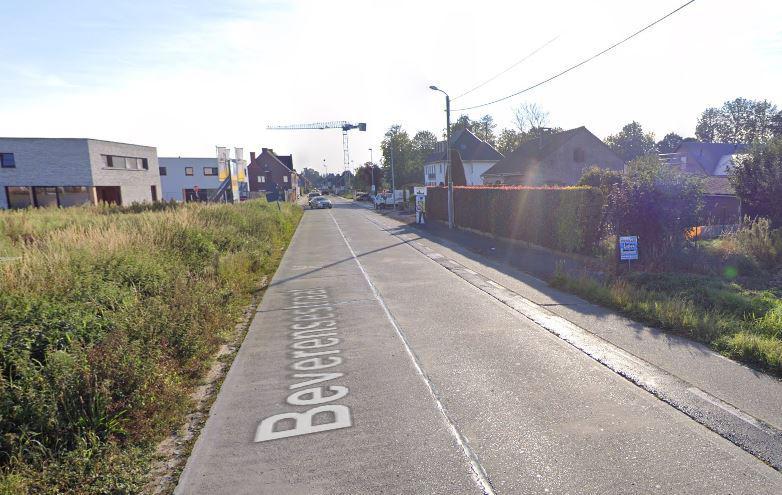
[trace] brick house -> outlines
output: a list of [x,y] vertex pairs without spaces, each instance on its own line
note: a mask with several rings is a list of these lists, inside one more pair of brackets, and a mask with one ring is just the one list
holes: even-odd
[[604,168],[622,172],[624,168],[624,161],[609,148],[606,144],[582,126],[571,130],[543,134],[538,138],[527,141],[499,161],[482,175],[485,184],[505,184],[535,186],[553,185],[560,186],[575,185],[582,175],[583,170],[594,165]]
[[298,197],[298,176],[293,167],[292,155],[278,155],[270,148],[262,148],[261,152],[257,157],[255,152],[250,152],[250,162],[247,167],[250,194],[252,198],[277,192],[284,194],[284,199],[290,201],[296,201]]

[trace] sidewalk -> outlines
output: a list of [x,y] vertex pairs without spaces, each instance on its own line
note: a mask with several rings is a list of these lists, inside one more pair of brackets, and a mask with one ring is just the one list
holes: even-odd
[[528,248],[461,230],[450,231],[445,225],[434,222],[422,226],[404,223],[390,215],[383,222],[396,234],[413,233],[418,237],[417,242],[457,262],[602,339],[718,398],[742,413],[765,422],[782,431],[782,381],[721,356],[703,344],[644,325],[618,315],[612,311],[550,287],[545,281],[551,278],[558,263],[563,263],[566,271],[582,271],[587,265],[576,260],[535,248]]

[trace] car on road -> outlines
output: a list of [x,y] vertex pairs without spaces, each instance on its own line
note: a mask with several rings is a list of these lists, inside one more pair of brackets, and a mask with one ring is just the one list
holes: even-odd
[[356,201],[372,201],[372,196],[368,193],[358,193],[355,198]]
[[327,208],[331,209],[333,206],[332,202],[329,199],[322,196],[316,196],[309,201],[309,204],[312,209],[323,209]]
[[314,190],[308,193],[308,199],[312,199],[313,198],[321,195],[319,190]]

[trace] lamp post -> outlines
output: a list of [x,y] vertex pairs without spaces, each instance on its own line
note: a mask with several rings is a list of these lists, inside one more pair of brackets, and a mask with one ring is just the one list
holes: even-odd
[[396,210],[396,202],[395,191],[396,193],[395,184],[394,161],[394,137],[392,134],[390,137],[390,155],[391,167],[392,193],[393,209]]
[[373,193],[375,192],[374,171],[374,167],[373,160],[372,156],[373,150],[372,148],[369,148],[370,156],[370,162],[371,178],[372,184],[371,182],[370,192]]
[[447,124],[446,131],[446,158],[447,164],[448,186],[447,200],[448,212],[448,227],[452,229],[454,225],[453,184],[453,176],[451,168],[450,124],[450,97],[446,92],[433,85],[429,87],[432,90],[440,92],[444,94],[446,99],[446,120]]

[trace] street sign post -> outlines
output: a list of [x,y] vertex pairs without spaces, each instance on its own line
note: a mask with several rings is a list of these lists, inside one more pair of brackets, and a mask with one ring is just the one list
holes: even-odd
[[628,271],[630,268],[630,264],[631,260],[639,260],[638,243],[638,236],[620,236],[619,241],[620,260],[628,260]]

